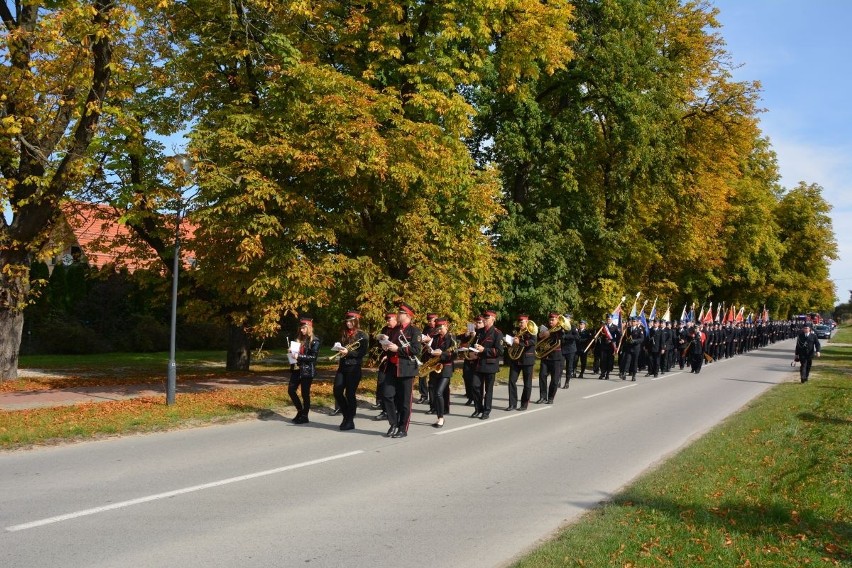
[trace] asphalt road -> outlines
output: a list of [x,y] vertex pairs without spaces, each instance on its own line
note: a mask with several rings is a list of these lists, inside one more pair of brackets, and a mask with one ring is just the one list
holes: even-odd
[[560,526],[607,499],[636,476],[709,429],[776,383],[798,380],[790,366],[793,340],[705,367],[700,375],[674,371],[655,380],[640,377],[638,382],[573,380],[570,389],[559,391],[554,405],[531,405],[527,412],[505,412],[506,387],[496,389],[492,416],[487,422],[469,418],[470,408],[455,403],[443,429],[434,429],[423,405],[416,405],[408,439],[385,439],[386,423],[369,420],[375,412],[358,413],[355,431],[339,432],[339,418],[314,414],[310,425],[294,425],[280,418],[0,454],[0,566],[6,567],[283,567],[501,567],[554,533]]

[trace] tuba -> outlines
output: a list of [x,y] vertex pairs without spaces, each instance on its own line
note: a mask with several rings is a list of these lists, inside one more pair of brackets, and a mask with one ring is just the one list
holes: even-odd
[[534,336],[538,334],[538,327],[533,320],[527,320],[525,325],[518,328],[518,335],[515,342],[510,346],[507,353],[509,358],[513,360],[518,360],[522,355],[526,347],[517,340],[525,334],[528,334]]
[[547,330],[548,334],[536,345],[535,352],[537,358],[542,359],[546,357],[561,346],[561,340],[553,336],[556,331],[563,330],[570,330],[570,320],[563,315],[560,315],[558,319],[557,324]]

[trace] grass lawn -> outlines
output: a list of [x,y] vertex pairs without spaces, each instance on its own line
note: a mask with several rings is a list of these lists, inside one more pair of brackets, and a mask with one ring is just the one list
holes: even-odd
[[[550,541],[515,564],[519,568],[576,566],[583,567],[648,567],[669,566],[756,567],[852,566],[852,352],[852,348],[823,343],[823,356],[815,361],[809,383],[790,382],[777,386],[674,457],[642,477],[606,505],[583,516]],[[852,326],[841,329],[831,343],[852,343]]]

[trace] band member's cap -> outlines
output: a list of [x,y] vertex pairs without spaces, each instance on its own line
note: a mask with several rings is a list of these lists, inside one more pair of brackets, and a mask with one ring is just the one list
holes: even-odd
[[299,323],[302,324],[312,325],[313,321],[313,319],[308,317],[303,317],[299,319]]
[[559,313],[555,311],[551,311],[548,315],[548,318],[557,318],[561,315]]
[[436,318],[435,325],[438,326],[444,325],[448,324],[448,319],[446,318],[438,318],[437,320]]
[[359,319],[361,316],[360,312],[353,310],[351,310],[347,312],[346,311],[345,318],[344,318],[346,321]]
[[397,315],[397,313],[395,312],[389,312],[385,314],[385,319],[395,318]]
[[426,314],[426,319],[437,318],[438,316],[438,314],[433,312],[430,312]]
[[484,321],[484,317],[481,315],[474,317],[474,322],[477,323],[481,323]]
[[613,315],[611,314],[606,314],[606,319],[612,319],[613,317]]
[[580,320],[580,322],[578,323],[583,324],[587,324],[586,320]]
[[497,313],[493,310],[485,310],[482,314],[483,319],[486,317],[492,317],[496,318],[497,317]]
[[415,313],[412,307],[407,304],[403,302],[399,304],[399,308],[398,313],[405,313],[411,317],[414,317]]
[[526,314],[521,314],[517,316],[517,321],[527,321],[529,320],[529,316]]

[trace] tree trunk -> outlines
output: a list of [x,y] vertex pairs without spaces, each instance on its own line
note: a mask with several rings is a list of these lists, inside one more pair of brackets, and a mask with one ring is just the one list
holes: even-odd
[[[0,274],[0,381],[17,379],[18,358],[22,335],[24,317],[23,312],[29,290],[29,267],[27,263],[10,262],[10,257],[6,255],[0,255],[0,266],[2,270]],[[11,275],[6,277],[3,272]]]
[[250,339],[243,326],[230,323],[228,325],[228,348],[226,362],[226,369],[230,371],[248,371],[250,364]]
[[0,381],[9,380],[14,380],[17,378],[18,356],[22,334],[23,322],[23,315],[21,312],[0,308]]

